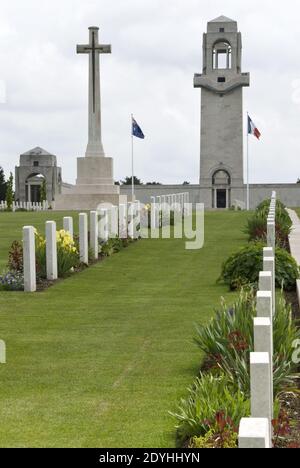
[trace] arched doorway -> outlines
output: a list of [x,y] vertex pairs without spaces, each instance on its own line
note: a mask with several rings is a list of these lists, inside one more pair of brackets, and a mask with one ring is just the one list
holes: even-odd
[[28,202],[35,203],[39,203],[41,200],[41,189],[43,184],[45,180],[45,177],[41,174],[31,174],[26,180],[26,201]]
[[230,193],[231,179],[230,175],[227,171],[223,169],[219,169],[214,173],[212,178],[213,192],[213,208],[224,209],[229,208],[230,204]]

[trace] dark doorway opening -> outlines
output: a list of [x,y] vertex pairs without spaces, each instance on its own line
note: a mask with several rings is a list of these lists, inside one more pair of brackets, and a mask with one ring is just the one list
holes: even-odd
[[40,202],[41,192],[41,186],[37,185],[32,185],[30,186],[31,194],[31,202],[35,203],[39,203]]
[[217,208],[220,209],[226,209],[227,207],[227,190],[225,189],[218,189],[217,192]]

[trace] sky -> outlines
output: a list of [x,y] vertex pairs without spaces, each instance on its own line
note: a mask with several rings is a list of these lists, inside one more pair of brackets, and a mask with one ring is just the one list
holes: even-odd
[[261,142],[250,138],[250,181],[254,183],[296,182],[300,174],[300,133],[300,59],[298,45],[300,34],[299,22],[300,4],[295,0],[286,0],[283,4],[277,0],[243,2],[236,0],[85,0],[0,0],[0,162],[7,175],[18,163],[19,155],[39,145],[58,157],[58,165],[62,167],[64,182],[74,183],[76,176],[76,158],[84,156],[87,140],[88,57],[76,54],[76,44],[88,43],[88,26],[100,26],[100,43],[112,44],[112,55],[101,55],[102,133],[106,155],[114,158],[115,181],[131,174],[131,157],[130,116],[133,112],[147,139],[134,141],[135,173],[143,182],[157,181],[163,183],[198,183],[200,159],[200,89],[193,89],[193,75],[202,71],[202,36],[208,21],[222,15],[236,20],[243,37],[243,72],[251,73],[251,87],[244,89],[244,112],[248,111],[262,134]]

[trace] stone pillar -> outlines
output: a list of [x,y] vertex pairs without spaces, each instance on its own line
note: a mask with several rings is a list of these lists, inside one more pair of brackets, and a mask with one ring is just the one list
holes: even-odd
[[268,291],[272,292],[272,275],[270,271],[263,271],[265,272],[260,272],[259,277],[259,290],[262,291]]
[[115,238],[119,235],[118,216],[118,207],[116,206],[112,206],[110,210],[110,236],[111,238]]
[[273,315],[275,314],[276,302],[276,287],[275,268],[275,259],[272,255],[272,257],[264,257],[263,263],[263,267],[265,272],[271,272],[272,278],[272,305]]
[[268,420],[265,418],[243,418],[240,423],[239,434],[239,449],[270,449],[271,447],[270,443],[269,424]]
[[95,211],[91,211],[90,214],[90,245],[93,252],[93,256],[95,260],[98,260],[99,253],[98,236],[98,213]]
[[23,258],[24,280],[24,292],[36,292],[36,266],[35,243],[35,234],[33,226],[24,226],[23,229]]
[[254,348],[256,353],[263,353],[267,352],[270,357],[270,399],[272,418],[274,414],[273,403],[274,398],[273,397],[274,388],[273,387],[273,328],[272,321],[268,318],[259,317],[254,319]]
[[128,204],[128,236],[132,239],[134,239],[134,204],[135,203],[131,202],[129,203]]
[[267,223],[267,242],[268,246],[273,248],[273,252],[275,252],[276,242],[275,222],[276,221],[270,221],[268,222]]
[[74,238],[73,222],[73,218],[71,217],[64,217],[63,220],[63,227],[66,232],[68,232],[72,239]]
[[51,281],[56,280],[58,277],[57,251],[56,227],[56,223],[53,221],[46,221],[46,259],[47,279]]
[[154,230],[156,229],[156,199],[155,197],[151,197],[151,229]]
[[257,316],[260,317],[268,318],[272,321],[272,292],[268,291],[258,291],[257,294]]
[[86,213],[83,213],[79,214],[79,233],[80,255],[80,261],[85,264],[88,265],[88,222],[87,215]]
[[120,205],[119,206],[119,237],[122,239],[127,239],[128,235],[127,228],[127,205],[123,204],[122,204]]
[[99,236],[102,242],[107,242],[109,238],[109,221],[108,210],[106,209],[101,209],[99,213],[100,214],[99,231]]
[[271,439],[272,429],[271,424],[272,418],[272,406],[271,401],[272,401],[270,377],[271,373],[270,368],[270,358],[268,353],[250,353],[250,369],[251,391],[251,416],[254,418],[267,418],[269,425],[270,447],[271,445]]
[[135,216],[134,217],[134,238],[137,239],[139,238],[141,230],[141,215],[140,210],[141,206],[140,201],[136,201],[134,205]]

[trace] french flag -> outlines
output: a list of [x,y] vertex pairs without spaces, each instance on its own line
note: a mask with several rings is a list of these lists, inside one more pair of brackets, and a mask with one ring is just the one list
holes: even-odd
[[248,134],[250,134],[254,136],[259,140],[261,136],[261,134],[260,132],[254,123],[251,119],[249,115],[248,116]]

